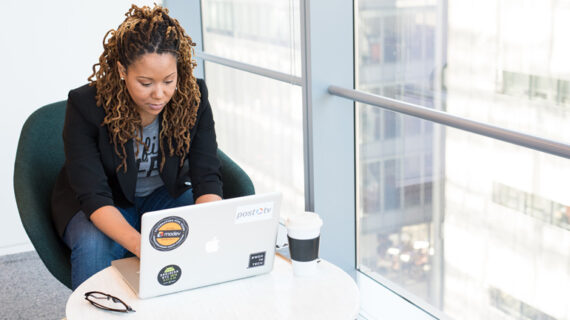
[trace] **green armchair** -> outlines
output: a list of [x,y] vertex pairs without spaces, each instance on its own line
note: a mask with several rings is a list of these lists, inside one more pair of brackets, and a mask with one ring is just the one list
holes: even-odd
[[[39,256],[49,271],[63,284],[71,289],[71,274],[70,251],[59,237],[51,220],[51,193],[57,176],[64,162],[64,155],[62,135],[66,105],[66,101],[60,101],[40,108],[28,118],[22,129],[17,149],[14,172],[14,188],[17,205],[24,228]],[[255,190],[252,182],[248,175],[233,161],[218,148],[218,156],[222,163],[223,190],[225,199],[254,194]]]

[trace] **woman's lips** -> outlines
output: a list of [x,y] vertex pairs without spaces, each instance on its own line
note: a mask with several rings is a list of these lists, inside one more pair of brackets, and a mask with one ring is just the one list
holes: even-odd
[[163,105],[164,104],[149,104],[149,107],[153,110],[158,110],[162,109]]

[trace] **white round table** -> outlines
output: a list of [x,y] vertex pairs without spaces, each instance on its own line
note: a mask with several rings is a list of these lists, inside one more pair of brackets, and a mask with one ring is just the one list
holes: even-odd
[[[307,277],[297,277],[293,275],[291,263],[278,255],[275,260],[273,271],[268,274],[253,277],[147,299],[139,299],[125,282],[115,268],[109,267],[95,274],[76,289],[67,301],[66,314],[68,320],[88,319],[224,319],[356,319],[359,311],[359,292],[356,284],[350,276],[338,267],[322,259],[318,265],[318,274]],[[107,311],[96,308],[83,298],[87,291],[101,291],[120,298],[134,309],[136,313],[124,313]]]

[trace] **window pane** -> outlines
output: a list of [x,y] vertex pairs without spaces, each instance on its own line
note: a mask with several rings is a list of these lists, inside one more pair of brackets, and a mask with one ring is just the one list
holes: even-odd
[[[462,131],[434,125],[433,130],[433,148],[426,149],[421,146],[406,149],[394,158],[376,154],[376,159],[365,155],[368,166],[357,175],[358,222],[360,233],[358,237],[358,268],[380,282],[388,279],[456,319],[570,319],[567,298],[570,294],[570,274],[567,267],[570,263],[570,198],[567,187],[570,177],[570,160],[542,153]],[[414,136],[404,135],[402,141],[413,140]],[[361,143],[358,151],[366,150],[366,143]]]
[[[387,279],[400,286],[408,294],[420,298],[456,319],[570,319],[570,309],[567,302],[570,292],[570,194],[567,187],[570,176],[570,160],[549,155],[367,105],[357,104],[356,119],[358,268],[380,282]],[[357,89],[448,112],[475,120],[564,142],[570,141],[570,93],[570,61],[566,58],[570,50],[564,35],[570,24],[570,10],[561,2],[532,0],[524,3],[510,0],[478,2],[459,0],[396,1],[392,0],[358,0],[355,7]]]
[[294,75],[301,76],[300,19],[299,0],[202,0],[204,51],[208,53]]
[[304,211],[304,176],[303,153],[302,104],[302,91],[300,87],[211,63],[206,63],[206,79],[209,91],[209,98],[213,109],[219,147],[241,166],[252,179],[257,193],[278,191],[283,192],[282,217],[292,213]]
[[[523,3],[515,0],[485,1],[449,0],[358,0],[356,10],[356,64],[358,89],[425,106],[445,110],[453,114],[479,121],[559,141],[570,141],[570,130],[566,130],[570,113],[569,85],[570,81],[570,49],[566,35],[570,25],[570,10],[565,2],[550,0],[530,0]],[[393,128],[385,127],[388,132]]]

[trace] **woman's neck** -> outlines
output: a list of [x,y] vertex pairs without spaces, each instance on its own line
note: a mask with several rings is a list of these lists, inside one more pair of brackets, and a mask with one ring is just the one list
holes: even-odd
[[159,116],[141,116],[142,124],[143,127],[145,127],[149,125],[155,121],[158,117]]

